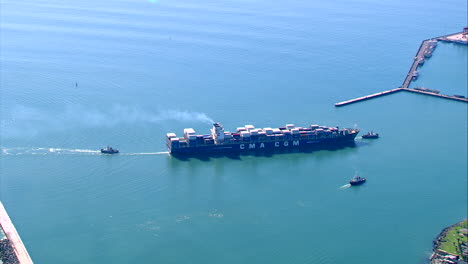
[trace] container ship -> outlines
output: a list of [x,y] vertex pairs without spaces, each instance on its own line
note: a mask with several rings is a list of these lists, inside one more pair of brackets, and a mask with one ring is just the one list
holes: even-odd
[[218,122],[213,124],[210,134],[201,135],[196,133],[194,129],[190,128],[185,128],[183,137],[177,137],[175,133],[167,133],[166,138],[167,146],[170,153],[175,155],[180,154],[186,155],[207,154],[245,153],[260,152],[266,153],[277,151],[297,151],[310,149],[320,147],[334,147],[353,142],[360,130],[354,129],[313,125],[306,127],[297,127],[293,124],[288,124],[284,127],[274,128],[256,128],[252,125],[247,125],[237,128],[236,132],[225,131],[222,125]]

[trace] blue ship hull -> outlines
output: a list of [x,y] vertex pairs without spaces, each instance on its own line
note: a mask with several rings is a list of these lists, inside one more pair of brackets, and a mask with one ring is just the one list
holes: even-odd
[[310,150],[336,148],[344,147],[354,145],[354,139],[357,134],[352,134],[337,138],[331,138],[315,140],[301,139],[294,139],[282,141],[250,141],[231,143],[219,145],[215,144],[211,145],[191,146],[182,148],[172,148],[168,147],[172,155],[179,155],[184,156],[210,154],[218,155],[223,154],[241,154],[264,153],[289,152],[298,152]]
[[350,181],[350,185],[355,186],[360,185],[366,182],[366,179],[363,178],[363,179],[356,181]]

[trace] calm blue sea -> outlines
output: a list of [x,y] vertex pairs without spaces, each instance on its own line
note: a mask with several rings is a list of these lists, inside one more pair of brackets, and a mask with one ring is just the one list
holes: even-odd
[[[418,0],[354,1],[178,0],[49,1],[43,0],[1,0],[0,5],[0,196],[35,263],[59,264],[70,263],[263,263],[366,264],[425,263],[431,252],[432,240],[443,228],[467,217],[467,104],[414,94],[401,93],[336,109],[333,103],[401,86],[422,39],[461,31],[467,20],[467,5],[465,0],[429,1]],[[381,132],[381,138],[374,141],[359,140],[358,147],[305,154],[283,154],[270,157],[243,156],[238,159],[224,158],[177,160],[166,154],[164,134],[192,127],[202,134],[208,132],[212,120],[221,121],[229,131],[246,124],[273,128],[288,123],[304,126],[315,123],[329,126],[354,127]],[[450,94],[467,94],[467,46],[440,43],[432,56],[420,70],[420,78],[411,87],[424,86]],[[346,188],[346,184],[356,172],[369,180],[358,188]],[[99,155],[96,150],[108,144],[122,151],[116,156]]]

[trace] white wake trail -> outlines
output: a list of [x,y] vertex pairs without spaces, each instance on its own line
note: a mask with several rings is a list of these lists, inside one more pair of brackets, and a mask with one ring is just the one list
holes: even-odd
[[101,152],[98,150],[80,149],[70,149],[54,148],[50,148],[48,149],[50,153],[60,153],[64,154],[79,153],[92,153],[96,154]]
[[168,151],[164,151],[162,152],[149,152],[133,153],[123,153],[120,155],[160,155],[169,154],[169,152]]
[[[1,155],[74,155],[109,155],[107,154],[102,154],[100,150],[84,149],[78,148],[74,149],[70,148],[53,148],[49,147],[29,148],[19,147],[21,148],[1,148]],[[166,155],[170,153],[167,151],[162,151],[158,152],[146,152],[128,153],[122,152],[116,155]]]
[[338,188],[341,189],[345,189],[351,187],[351,184],[346,184],[340,187]]

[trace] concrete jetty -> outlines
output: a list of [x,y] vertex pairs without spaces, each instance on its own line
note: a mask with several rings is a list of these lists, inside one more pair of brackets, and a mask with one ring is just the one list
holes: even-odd
[[418,76],[418,72],[417,70],[418,66],[423,65],[425,61],[425,58],[431,57],[434,50],[437,45],[437,41],[440,41],[458,43],[468,45],[468,27],[465,27],[463,32],[460,32],[442,36],[430,39],[423,40],[414,58],[414,60],[405,78],[401,88],[408,88],[412,80],[415,80]]
[[418,67],[424,64],[426,58],[430,58],[437,45],[438,41],[450,42],[468,45],[468,27],[465,27],[462,32],[455,33],[429,39],[423,40],[419,47],[418,51],[417,51],[412,64],[401,86],[398,88],[377,93],[341,102],[334,104],[338,107],[386,95],[392,94],[396,92],[404,91],[426,95],[468,103],[468,99],[461,95],[446,95],[437,93],[430,89],[425,88],[423,89],[415,89],[409,88],[411,81],[415,80],[419,77]]
[[402,88],[408,88],[412,80],[415,80],[418,76],[418,72],[417,70],[418,66],[424,64],[425,58],[425,57],[429,57],[431,56],[436,44],[434,44],[438,41],[435,39],[427,39],[422,42],[414,58],[414,60],[407,74],[401,87]]
[[22,241],[6,211],[2,203],[0,201],[0,226],[6,236],[10,241],[13,247],[20,264],[33,264],[33,263]]
[[410,88],[402,88],[402,90],[414,93],[422,94],[447,99],[464,102],[468,103],[468,98],[464,98],[455,96],[440,94],[429,92],[418,90]]
[[438,36],[437,40],[445,42],[448,42],[461,44],[468,45],[468,27],[465,27],[463,31],[463,32],[456,33],[439,37]]
[[441,94],[439,94],[432,92],[420,90],[409,88],[397,88],[395,89],[389,90],[382,92],[369,95],[337,103],[334,105],[337,107],[343,106],[362,101],[372,99],[378,97],[387,95],[402,91],[410,92],[415,93],[437,97],[447,99],[468,103],[468,98],[464,98],[459,96],[453,96]]
[[377,93],[366,96],[361,97],[350,100],[345,101],[341,102],[335,104],[336,107],[338,107],[354,103],[362,101],[367,100],[378,97],[387,95],[405,90],[402,88],[397,88],[395,89],[389,90],[382,92]]

